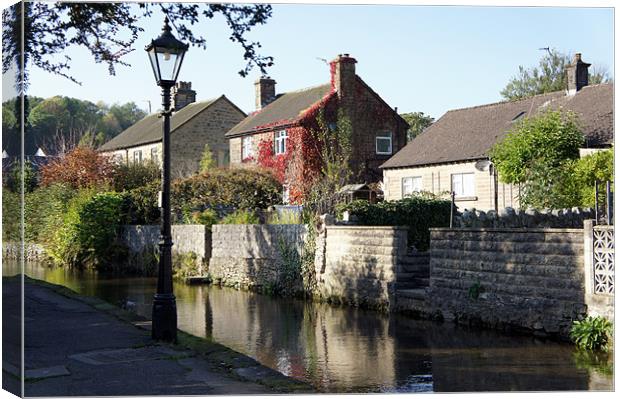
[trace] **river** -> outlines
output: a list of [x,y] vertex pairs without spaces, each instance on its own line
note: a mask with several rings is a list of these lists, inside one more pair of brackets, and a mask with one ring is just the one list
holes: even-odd
[[[528,336],[510,335],[488,330],[467,328],[448,323],[415,320],[401,315],[387,315],[372,311],[275,297],[213,286],[190,286],[175,282],[179,328],[194,335],[211,338],[289,376],[309,382],[323,392],[431,392],[499,391],[613,390],[613,377],[577,354],[572,345]],[[154,278],[119,277],[103,275],[93,271],[74,271],[61,268],[50,268],[39,263],[26,263],[25,272],[30,277],[65,286],[84,295],[95,296],[114,304],[130,301],[135,304],[135,312],[149,317],[156,282]],[[8,276],[20,272],[16,262],[6,261],[3,265],[3,275]]]

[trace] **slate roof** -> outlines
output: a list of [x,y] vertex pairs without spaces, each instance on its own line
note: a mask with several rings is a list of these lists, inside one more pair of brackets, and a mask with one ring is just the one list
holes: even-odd
[[517,101],[496,103],[449,111],[380,167],[383,168],[393,168],[417,166],[482,159],[487,157],[487,153],[494,144],[505,135],[520,117],[533,115],[545,109],[557,109],[570,110],[578,115],[582,130],[586,138],[588,147],[601,147],[613,144],[613,84],[601,84],[582,88],[576,95],[568,96],[562,91],[543,94]]
[[226,133],[226,137],[234,137],[249,132],[255,133],[264,127],[290,123],[294,123],[301,115],[306,110],[329,94],[331,90],[331,84],[325,84],[283,94],[256,113],[251,114]]
[[[152,143],[162,140],[162,120],[157,113],[148,115],[113,138],[99,147],[98,151],[108,151]],[[171,134],[174,134],[175,130],[219,100],[226,97],[223,95],[217,98],[201,102],[192,103],[187,105],[177,112],[173,113],[171,120]]]

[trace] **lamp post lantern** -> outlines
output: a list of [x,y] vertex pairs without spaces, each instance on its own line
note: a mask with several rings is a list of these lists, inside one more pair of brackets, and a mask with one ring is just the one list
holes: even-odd
[[172,276],[172,260],[171,249],[172,245],[170,217],[170,117],[173,110],[171,106],[171,89],[175,84],[188,45],[176,39],[172,33],[167,16],[166,16],[162,33],[158,38],[153,40],[146,47],[156,81],[162,90],[163,122],[162,155],[162,182],[160,198],[161,225],[159,243],[160,253],[158,271],[157,290],[153,300],[152,321],[152,339],[170,342],[176,341],[177,333],[177,323],[176,300],[173,293]]

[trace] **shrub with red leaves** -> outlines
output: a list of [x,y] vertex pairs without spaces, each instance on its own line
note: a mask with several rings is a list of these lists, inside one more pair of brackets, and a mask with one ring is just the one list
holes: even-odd
[[41,184],[45,186],[57,183],[61,183],[73,188],[83,188],[101,186],[110,183],[113,174],[114,164],[110,158],[99,153],[92,149],[81,147],[77,147],[60,158],[43,167],[41,171]]

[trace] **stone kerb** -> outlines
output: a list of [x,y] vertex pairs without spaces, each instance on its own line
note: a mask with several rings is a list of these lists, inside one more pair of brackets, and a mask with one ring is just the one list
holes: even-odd
[[528,229],[492,228],[460,229],[432,228],[431,233],[431,250],[429,300],[432,312],[441,314],[443,318],[468,323],[479,323],[493,327],[522,329],[546,334],[567,336],[573,321],[584,314],[586,309],[584,295],[585,286],[583,268],[584,256],[583,229]]

